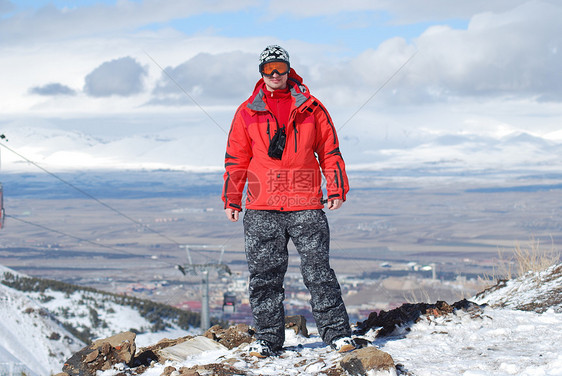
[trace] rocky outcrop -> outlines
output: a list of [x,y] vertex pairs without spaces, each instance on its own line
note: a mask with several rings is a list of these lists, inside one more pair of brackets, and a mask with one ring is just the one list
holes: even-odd
[[109,370],[116,364],[123,363],[127,365],[132,365],[132,361],[136,351],[136,343],[135,345],[136,334],[129,332],[125,332],[102,340],[95,341],[72,356],[63,366],[63,372],[70,376],[95,376],[97,370]]
[[190,356],[198,355],[207,351],[229,350],[227,348],[216,341],[202,336],[196,337],[170,347],[165,348],[158,351],[158,358],[161,363],[167,360],[180,362],[186,359]]
[[[140,349],[136,354],[135,335],[129,332],[95,342],[81,350],[68,360],[63,369],[68,376],[94,376],[98,370],[107,370],[122,363],[128,366],[120,375],[141,375],[156,364],[162,365],[171,360],[181,364],[182,360],[210,351],[224,351],[226,356],[219,363],[203,364],[191,367],[166,367],[162,375],[167,376],[183,376],[216,375],[221,376],[254,374],[259,364],[259,360],[248,357],[244,350],[245,345],[254,341],[254,332],[248,325],[240,324],[226,328],[217,325],[207,330],[203,336],[191,337],[189,336],[173,340],[165,339],[152,346]],[[318,358],[304,358],[294,365],[308,372],[321,371],[329,376],[358,375],[397,375],[397,367],[390,355],[372,346],[372,336],[360,336],[371,330],[376,330],[376,336],[391,335],[398,326],[406,329],[422,317],[428,319],[449,314],[458,309],[480,312],[480,306],[465,300],[450,305],[444,302],[409,304],[405,304],[391,311],[372,312],[367,320],[357,324],[356,341],[361,348],[342,355],[341,361],[335,363],[322,355]],[[300,316],[287,316],[285,328],[294,330],[298,335],[308,336],[305,318]],[[299,357],[299,353],[304,348],[300,345],[295,348],[286,348],[283,357]],[[251,370],[237,369],[240,363]]]
[[254,333],[247,324],[239,324],[225,329],[218,325],[213,326],[205,332],[204,336],[217,342],[229,349],[232,349],[241,345],[245,343],[251,343],[254,339]]
[[396,328],[414,323],[423,315],[441,316],[449,314],[458,309],[467,309],[471,307],[477,307],[477,305],[466,300],[462,300],[450,305],[445,302],[439,300],[436,304],[420,303],[412,304],[408,303],[389,311],[371,312],[367,320],[357,323],[357,334],[364,334],[372,329],[376,329],[378,337],[390,335]]
[[496,285],[492,286],[476,295],[472,300],[480,304],[485,304],[495,307],[508,307],[513,309],[543,313],[550,309],[556,312],[562,312],[562,264],[556,264],[542,271],[534,272],[529,272],[519,278],[508,280],[499,280]]

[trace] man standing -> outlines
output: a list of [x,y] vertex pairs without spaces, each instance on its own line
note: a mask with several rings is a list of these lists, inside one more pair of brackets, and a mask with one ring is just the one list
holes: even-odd
[[[240,105],[233,119],[226,147],[223,199],[226,215],[230,221],[236,222],[242,209],[242,194],[247,182],[244,219],[245,249],[250,274],[249,291],[257,339],[250,347],[250,354],[259,357],[266,357],[274,354],[282,348],[285,339],[284,316],[284,278],[288,265],[287,241],[292,240],[301,258],[301,271],[304,282],[310,293],[312,312],[322,340],[340,352],[353,350],[356,346],[352,339],[348,316],[336,276],[329,263],[329,226],[323,209],[325,201],[329,210],[338,209],[345,200],[349,188],[344,162],[341,155],[336,130],[328,112],[321,102],[310,94],[301,77],[290,67],[289,54],[281,46],[269,45],[260,55],[259,70],[262,76],[249,99]],[[327,201],[322,198],[322,172],[326,180]]]

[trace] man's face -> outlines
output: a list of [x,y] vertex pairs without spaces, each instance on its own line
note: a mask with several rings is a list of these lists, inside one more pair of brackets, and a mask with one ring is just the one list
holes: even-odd
[[284,89],[287,87],[288,73],[286,73],[282,75],[280,75],[276,72],[274,72],[271,76],[263,75],[263,77],[266,87],[269,91],[279,90],[280,89]]

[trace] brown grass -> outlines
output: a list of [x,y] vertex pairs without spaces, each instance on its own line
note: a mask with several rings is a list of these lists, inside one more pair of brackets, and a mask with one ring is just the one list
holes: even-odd
[[544,250],[541,246],[540,241],[532,237],[527,245],[523,246],[517,241],[510,255],[504,250],[498,250],[499,260],[499,264],[495,279],[510,279],[522,276],[529,272],[537,272],[542,271],[560,262],[561,252],[555,249],[553,240],[551,239],[551,245],[550,249]]

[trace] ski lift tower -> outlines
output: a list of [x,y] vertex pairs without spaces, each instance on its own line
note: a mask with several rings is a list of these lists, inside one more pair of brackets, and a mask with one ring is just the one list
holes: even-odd
[[[200,327],[205,332],[210,326],[209,295],[209,275],[211,271],[216,270],[219,276],[227,274],[230,275],[231,271],[227,265],[222,263],[222,258],[224,254],[225,246],[201,245],[181,245],[179,246],[186,249],[188,264],[184,265],[177,265],[178,270],[184,274],[190,273],[196,275],[202,275],[203,277],[201,281],[201,301],[202,305],[201,318],[201,323]],[[215,250],[220,249],[220,254],[218,263],[205,263],[199,264],[193,263],[190,250],[196,250],[201,249]]]

